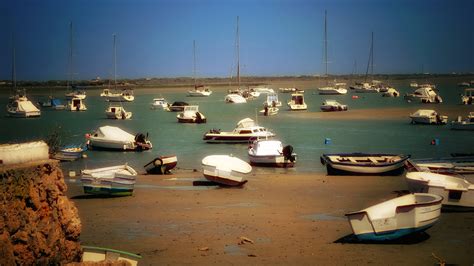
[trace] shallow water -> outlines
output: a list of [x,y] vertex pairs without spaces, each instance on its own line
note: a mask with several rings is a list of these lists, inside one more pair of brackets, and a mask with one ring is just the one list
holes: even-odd
[[[133,134],[138,132],[149,133],[154,148],[149,151],[135,152],[87,151],[88,158],[64,164],[64,168],[73,170],[128,163],[142,173],[143,166],[158,155],[176,154],[178,158],[178,167],[185,169],[200,169],[201,159],[210,154],[232,154],[247,161],[247,144],[206,144],[202,139],[203,134],[212,128],[231,131],[238,121],[246,117],[254,119],[265,98],[263,94],[257,99],[246,104],[225,104],[224,99],[226,93],[222,90],[213,93],[209,98],[186,97],[186,92],[160,94],[170,102],[179,100],[199,105],[200,111],[208,117],[208,124],[179,124],[176,118],[177,113],[150,109],[150,103],[158,94],[137,94],[133,103],[123,103],[126,110],[134,112],[132,119],[127,121],[105,119],[105,113],[108,103],[98,96],[99,91],[90,91],[86,100],[88,111],[78,112],[43,110],[41,118],[19,119],[0,116],[0,143],[42,139],[58,128],[63,137],[63,143],[68,144],[85,142],[84,134],[92,132],[97,127],[107,125],[117,126]],[[408,110],[406,118],[384,120],[331,120],[302,118],[300,112],[289,112],[283,104],[278,115],[269,117],[258,116],[258,123],[274,132],[284,145],[291,144],[298,155],[298,160],[295,169],[274,169],[253,167],[255,172],[271,173],[325,171],[318,158],[324,153],[350,152],[404,153],[416,158],[448,156],[453,152],[473,152],[474,136],[473,132],[453,131],[447,126],[433,126],[411,125]],[[424,105],[404,102],[403,97],[395,98],[385,98],[378,94],[357,94],[360,98],[356,100],[351,99],[352,92],[342,96],[319,96],[315,89],[306,89],[305,99],[309,107],[308,112],[320,112],[319,105],[325,99],[332,98],[349,105],[349,110],[358,109],[376,108],[383,112],[384,108],[403,107],[414,107],[436,109],[436,105]],[[459,95],[463,89],[457,87],[455,82],[437,85],[444,100],[443,105],[459,106]],[[411,90],[408,86],[409,80],[398,85],[394,84],[402,95]],[[8,98],[5,93],[0,99],[0,105],[6,106]],[[29,92],[28,97],[36,101],[40,99],[40,95]],[[280,100],[285,103],[291,94],[279,94]],[[429,145],[433,138],[439,138],[440,146]],[[331,138],[331,145],[324,144],[325,138]]]

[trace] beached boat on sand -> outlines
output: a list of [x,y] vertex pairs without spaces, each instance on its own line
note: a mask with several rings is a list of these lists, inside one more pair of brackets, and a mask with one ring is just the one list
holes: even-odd
[[469,175],[474,175],[474,156],[461,156],[457,157],[441,158],[433,159],[435,158],[419,159],[408,159],[405,163],[406,170],[410,172],[414,171],[423,172],[429,172],[448,175],[453,175],[455,176],[460,175],[464,176]]
[[88,169],[80,171],[82,175],[81,180],[85,194],[119,196],[128,196],[133,194],[134,186],[136,180],[137,172],[131,167],[126,164],[124,165],[120,165],[94,169]]
[[406,180],[410,191],[415,192],[435,194],[443,197],[442,204],[450,209],[474,208],[474,185],[464,179],[456,177],[428,172],[411,172],[406,175]]
[[122,150],[133,150],[138,151],[147,150],[152,148],[152,144],[144,134],[139,133],[135,135],[135,136],[117,127],[109,126],[104,126],[99,128],[91,134],[86,134],[86,137],[88,146],[94,149]]
[[404,162],[410,157],[409,155],[393,154],[376,154],[354,153],[347,154],[343,153],[341,154],[323,154],[320,159],[322,164],[326,166],[328,175],[400,175],[404,170]]
[[177,163],[177,157],[176,155],[172,155],[170,156],[160,156],[154,159],[148,163],[144,166],[145,169],[148,174],[167,174],[171,172],[169,171],[176,167]]
[[124,265],[137,266],[139,261],[142,257],[139,255],[123,251],[108,248],[87,246],[82,245],[81,247],[83,251],[82,262],[87,263],[101,263],[106,264],[110,263],[115,265],[117,264]]
[[354,234],[360,241],[387,241],[397,239],[410,234],[424,231],[431,227],[438,221],[441,211],[441,203],[443,199],[440,195],[422,193],[414,193],[395,198],[369,207],[360,211],[353,212],[346,214]]
[[293,152],[293,147],[290,145],[283,147],[282,142],[278,140],[273,140],[261,139],[259,140],[255,140],[250,146],[248,150],[248,154],[249,160],[251,165],[265,166],[272,167],[293,167],[296,161],[297,154]]
[[249,164],[242,160],[236,157],[225,155],[211,155],[202,159],[203,173],[206,179],[224,186],[242,186],[247,182],[246,177],[252,170],[252,168]]
[[233,131],[229,132],[226,132],[214,129],[211,130],[204,135],[203,140],[209,143],[249,143],[250,139],[265,138],[270,138],[276,135],[265,128],[256,124],[255,121],[249,118],[246,118],[239,121]]

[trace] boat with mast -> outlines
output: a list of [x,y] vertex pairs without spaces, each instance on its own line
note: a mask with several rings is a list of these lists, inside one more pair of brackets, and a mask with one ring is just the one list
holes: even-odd
[[203,85],[198,85],[196,81],[196,56],[195,49],[196,51],[195,39],[193,42],[193,72],[194,86],[194,90],[192,90],[188,91],[188,96],[193,97],[206,97],[211,95],[212,93],[212,91],[207,88]]
[[345,83],[337,83],[332,86],[329,85],[328,80],[329,76],[328,75],[328,65],[327,46],[327,42],[328,44],[327,37],[327,11],[325,10],[324,31],[324,56],[325,70],[326,86],[324,87],[318,88],[318,90],[319,94],[324,95],[340,95],[347,94],[347,90],[345,87],[344,89]]
[[69,53],[69,78],[67,82],[67,90],[70,92],[66,92],[65,96],[67,100],[77,99],[84,100],[86,97],[86,93],[85,91],[80,89],[73,85],[73,25],[71,21],[70,24],[70,37],[69,41],[70,46]]
[[225,97],[225,101],[228,103],[246,103],[247,101],[242,92],[240,86],[240,81],[241,83],[240,76],[240,47],[239,26],[239,16],[237,16],[237,23],[236,36],[237,68],[237,89],[235,90],[230,91],[230,93]]
[[367,81],[369,71],[369,67],[371,72],[371,77],[373,77],[373,63],[374,59],[373,52],[374,48],[373,44],[374,34],[372,31],[371,36],[371,43],[369,55],[369,58],[365,75],[364,82],[362,83],[355,83],[357,84],[351,88],[356,92],[359,93],[376,93],[380,91],[380,89]]

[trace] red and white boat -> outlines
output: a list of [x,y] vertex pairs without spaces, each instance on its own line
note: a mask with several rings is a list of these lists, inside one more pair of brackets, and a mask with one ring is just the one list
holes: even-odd
[[246,162],[236,157],[225,155],[211,155],[203,158],[202,163],[204,177],[208,180],[219,184],[225,186],[242,186],[247,182],[246,177],[252,170],[252,167]]

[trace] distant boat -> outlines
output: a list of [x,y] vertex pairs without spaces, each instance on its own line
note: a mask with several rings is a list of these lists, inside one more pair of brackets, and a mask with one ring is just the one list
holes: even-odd
[[242,186],[247,182],[246,177],[252,170],[252,168],[249,164],[242,160],[236,157],[225,155],[210,155],[202,159],[202,164],[204,177],[210,181],[226,186]]
[[124,108],[123,106],[111,105],[105,111],[107,119],[117,119],[121,120],[130,119],[132,116],[132,112],[127,112]]
[[85,151],[87,151],[87,146],[81,145],[69,145],[60,149],[55,153],[51,156],[55,159],[62,161],[74,161],[83,157]]
[[206,117],[200,112],[199,111],[199,107],[197,106],[193,106],[187,105],[189,106],[185,106],[183,112],[179,113],[177,116],[178,122],[183,123],[206,123]]
[[408,93],[404,96],[405,100],[410,101],[412,101],[424,103],[440,103],[442,102],[442,98],[436,93],[432,87],[428,87],[422,86],[424,87],[420,87],[417,89],[412,93]]
[[154,98],[152,103],[151,106],[152,109],[167,109],[169,105],[167,101],[163,98]]
[[278,114],[279,108],[271,106],[264,106],[264,109],[259,111],[259,113],[265,116],[270,116]]
[[262,104],[265,106],[278,107],[282,106],[282,102],[278,100],[278,94],[276,93],[268,93],[266,99],[266,101]]
[[418,88],[418,86],[419,86],[417,82],[412,81],[410,84],[410,87],[414,88]]
[[472,105],[474,102],[474,88],[466,88],[463,95],[461,95],[461,100],[462,104],[467,105]]
[[225,101],[228,103],[246,103],[247,101],[244,97],[239,94],[236,94],[232,93],[227,95],[226,94]]
[[177,112],[183,112],[185,107],[189,105],[188,103],[179,101],[176,101],[169,105],[167,109],[168,111]]
[[293,152],[293,147],[290,145],[283,147],[281,141],[277,140],[257,139],[249,146],[248,153],[249,160],[251,165],[263,166],[272,167],[293,167],[295,163],[297,158],[297,154]]
[[458,86],[461,87],[469,87],[470,85],[470,83],[468,82],[462,82],[458,83]]
[[170,156],[160,156],[154,159],[148,163],[144,166],[145,169],[148,174],[169,174],[172,169],[176,167],[177,163],[177,158],[174,154]]
[[139,133],[135,135],[135,136],[117,127],[109,126],[103,126],[98,128],[95,132],[86,135],[88,146],[95,149],[125,150],[131,150],[138,151],[147,150],[152,148],[152,144],[144,134]]
[[194,90],[192,90],[188,91],[188,96],[195,97],[206,97],[211,95],[212,93],[213,92],[206,87],[202,85],[197,85],[196,80],[196,55],[195,51],[196,49],[195,45],[195,41],[193,41],[193,72],[194,86]]
[[88,109],[81,98],[75,98],[75,97],[68,101],[66,109],[70,111],[85,111]]
[[321,110],[326,112],[333,111],[347,111],[348,109],[347,105],[341,104],[335,100],[333,100],[327,99],[329,100],[325,100],[320,107]]
[[110,102],[130,102],[134,101],[135,98],[132,89],[123,89],[122,92],[118,93],[110,93],[109,95],[105,96],[106,100]]
[[80,171],[82,175],[81,180],[83,185],[84,193],[98,195],[121,196],[129,196],[133,194],[134,186],[136,180],[137,172],[131,167],[126,164],[124,165],[120,165],[94,169],[88,169]]
[[320,159],[322,164],[326,166],[328,175],[400,175],[404,170],[404,162],[410,157],[409,155],[393,154],[377,154],[355,153],[341,153],[337,154],[323,154]]
[[474,112],[470,112],[466,119],[464,120],[459,116],[457,120],[451,122],[451,129],[456,130],[474,130]]
[[67,100],[79,99],[84,100],[85,100],[86,96],[87,96],[85,90],[81,89],[73,84],[73,26],[71,21],[70,24],[70,28],[69,59],[69,77],[67,83],[67,87],[69,91],[70,92],[66,92],[65,96]]
[[307,110],[307,105],[304,100],[304,94],[300,93],[293,93],[292,95],[291,93],[291,98],[289,102],[288,103],[289,109],[292,111]]
[[400,94],[396,89],[392,88],[388,88],[387,91],[383,92],[382,96],[385,97],[399,97],[400,95]]
[[393,240],[418,232],[422,232],[433,226],[439,219],[441,212],[441,203],[443,199],[440,195],[421,193],[415,193],[406,195],[379,203],[362,210],[346,214],[354,234],[360,241],[386,241]]
[[[82,262],[85,262],[87,265],[87,262],[103,263],[105,261],[109,262],[113,264],[116,262],[123,262],[124,265],[137,266],[139,261],[142,257],[139,255],[123,251],[113,249],[98,247],[87,246],[81,245],[82,251],[83,251],[82,258]],[[121,264],[117,263],[115,264]]]
[[446,124],[448,119],[448,117],[444,115],[441,115],[434,110],[422,109],[418,109],[415,113],[411,114],[410,115],[413,124],[428,124],[439,125]]
[[203,140],[209,143],[249,143],[250,140],[260,138],[270,138],[276,135],[265,128],[256,124],[255,121],[249,118],[246,118],[239,121],[233,131],[229,132],[225,132],[218,130],[213,129],[208,132],[204,134]]
[[474,185],[462,178],[427,172],[411,172],[406,175],[406,180],[410,191],[415,192],[435,194],[443,197],[442,204],[449,209],[455,209],[474,208]]

